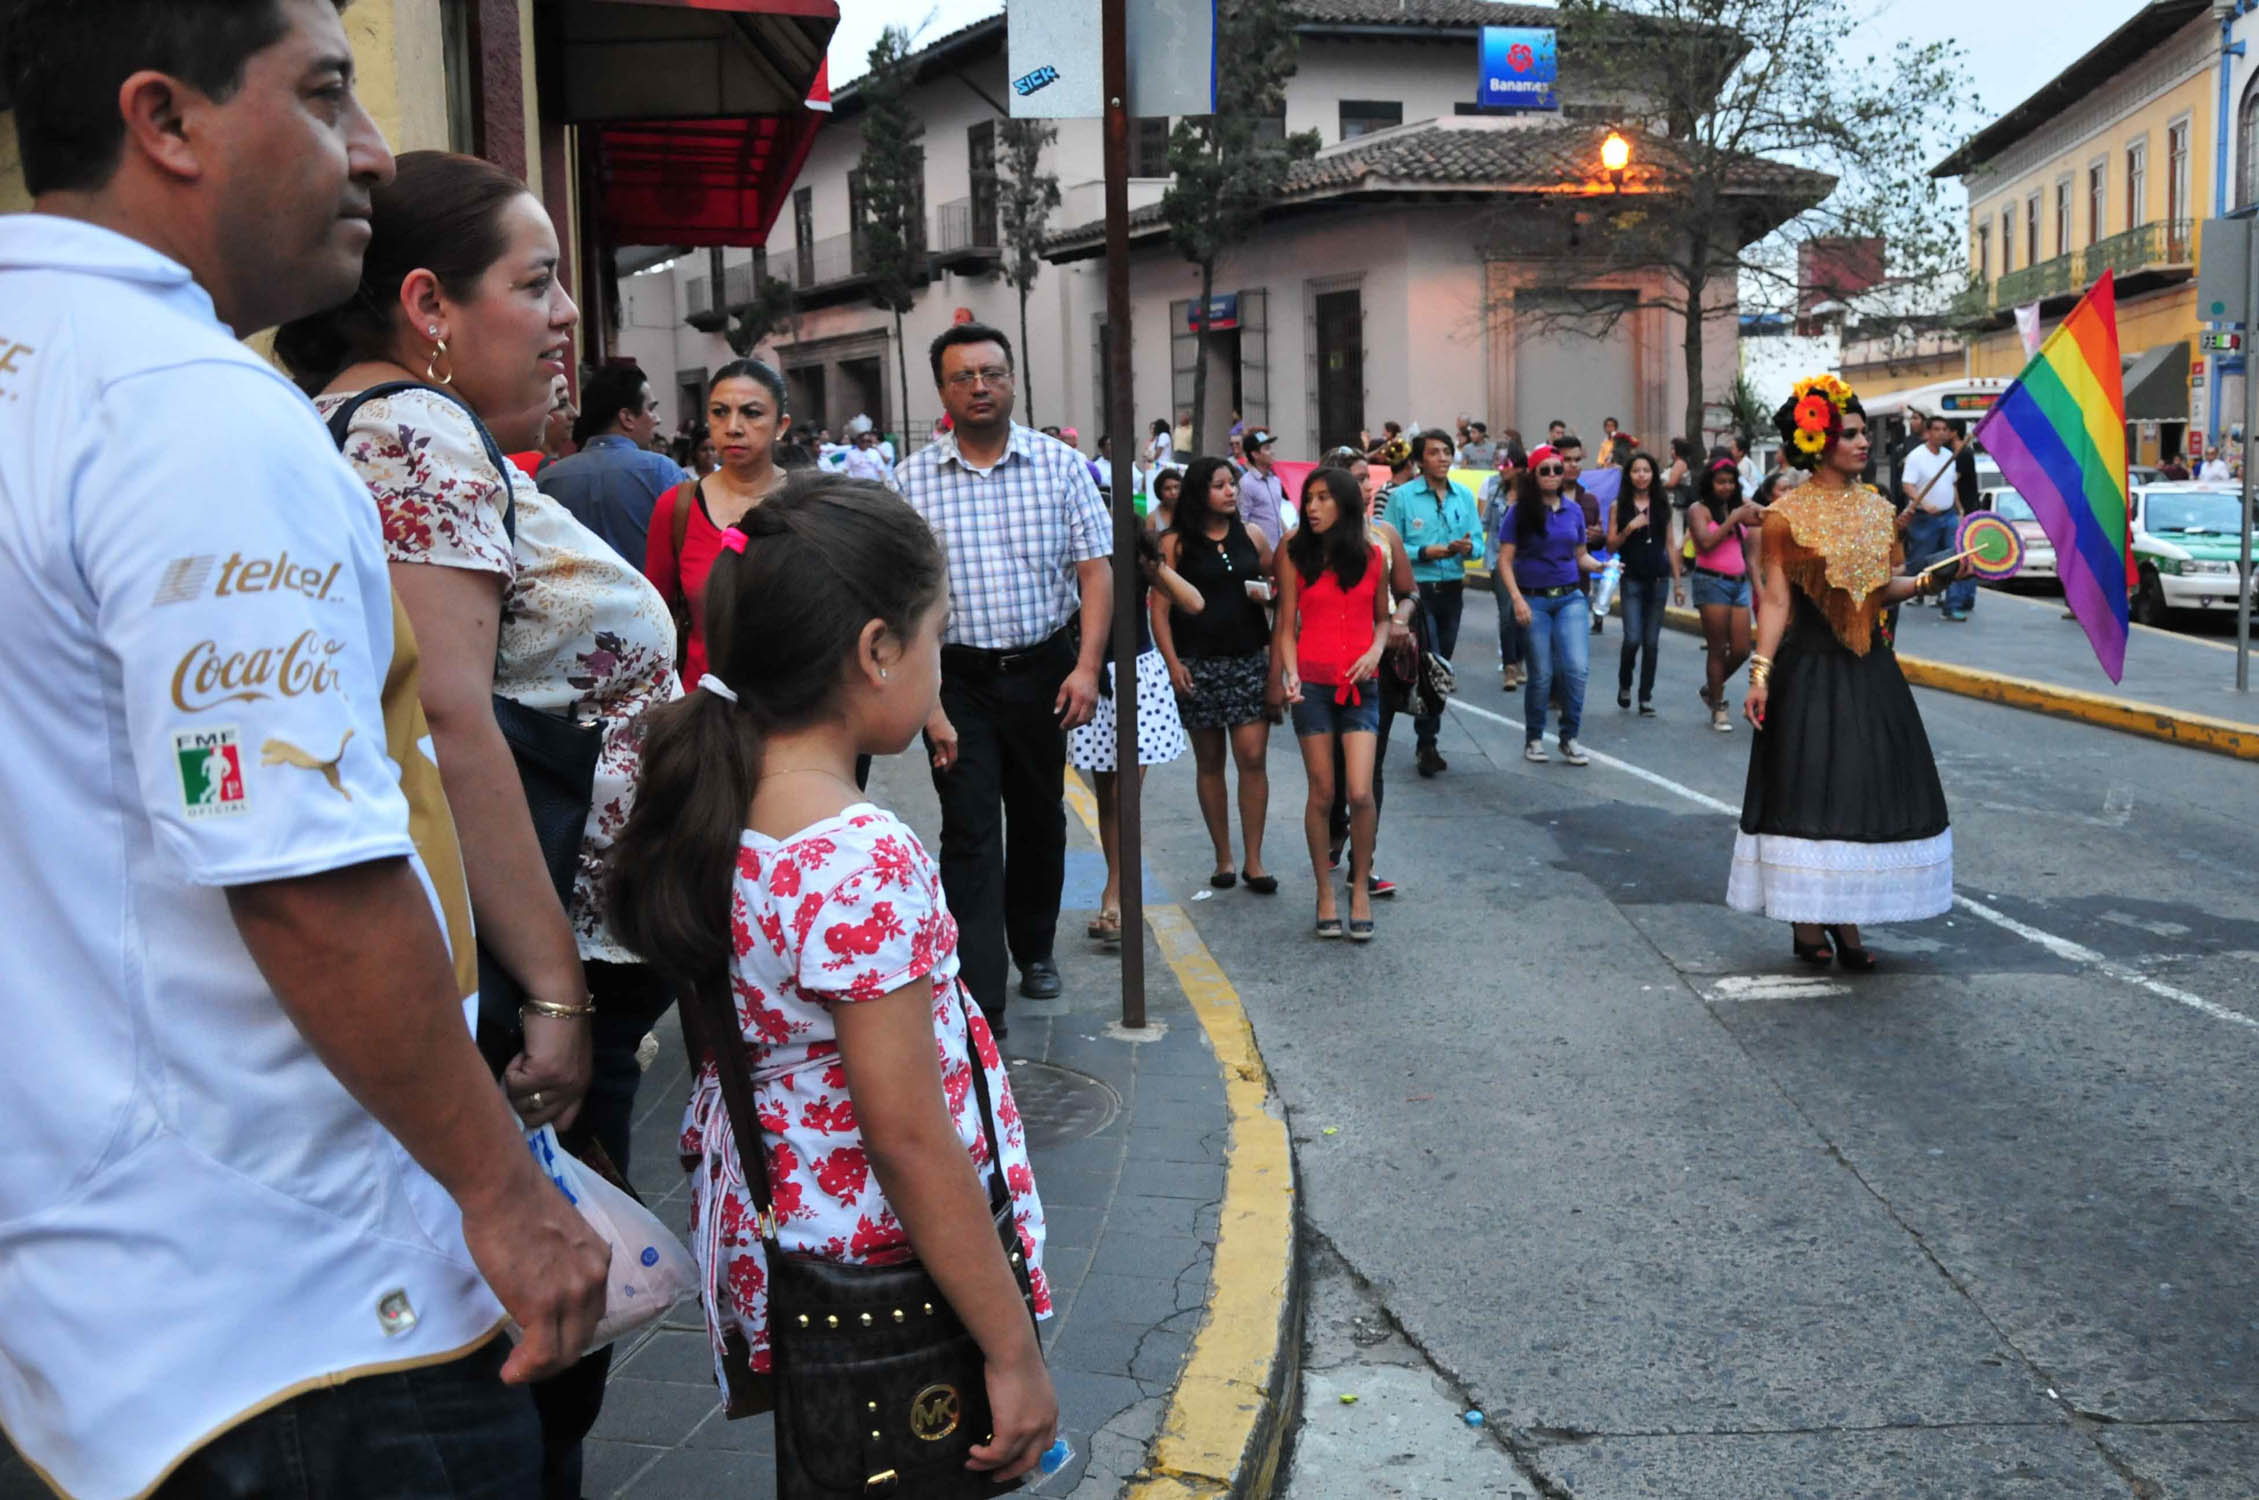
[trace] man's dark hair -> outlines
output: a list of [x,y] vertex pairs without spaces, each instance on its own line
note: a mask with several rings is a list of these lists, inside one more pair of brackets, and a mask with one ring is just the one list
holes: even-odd
[[[126,134],[117,99],[124,80],[140,71],[156,71],[178,79],[220,103],[240,88],[248,59],[279,41],[289,30],[283,0],[20,0],[5,38],[0,40],[0,72],[13,103],[25,185],[34,196],[59,191],[93,191],[105,185],[117,170]],[[349,0],[331,0],[340,10]]]
[[1948,420],[1948,428],[1956,438],[1964,438],[1967,434],[1967,424],[1965,419],[1954,418]]
[[614,364],[599,370],[584,386],[581,417],[576,424],[575,442],[584,444],[592,437],[609,432],[617,423],[623,411],[642,413],[644,392],[649,386],[648,374],[636,365]]
[[1741,434],[1735,433],[1730,435],[1728,441],[1732,455],[1737,460],[1747,452],[1747,442]]
[[945,351],[956,346],[993,342],[1004,351],[1006,369],[1015,369],[1012,345],[1008,336],[1000,330],[977,322],[952,325],[934,339],[930,345],[929,356],[933,377],[938,388],[942,381],[942,364]]
[[1479,420],[1469,422],[1469,432],[1482,434],[1487,437],[1488,430],[1486,424]]
[[1450,452],[1455,452],[1455,444],[1450,434],[1441,428],[1429,428],[1418,432],[1412,439],[1412,455],[1414,463],[1424,463],[1426,451],[1430,444],[1440,443]]
[[1561,436],[1553,441],[1552,446],[1559,452],[1565,452],[1570,449],[1576,449],[1581,453],[1584,448],[1582,441],[1573,431],[1565,431]]
[[1565,431],[1567,424],[1561,419],[1551,419],[1548,424],[1548,433],[1557,428]]

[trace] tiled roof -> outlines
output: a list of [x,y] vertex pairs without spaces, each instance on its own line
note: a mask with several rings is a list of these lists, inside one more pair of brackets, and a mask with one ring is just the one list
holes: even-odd
[[1496,3],[1491,0],[1287,0],[1287,9],[1303,24],[1442,26],[1471,26],[1494,25],[1543,27],[1557,25],[1561,15],[1554,6]]
[[[1611,128],[1603,124],[1565,121],[1541,124],[1477,117],[1422,122],[1363,137],[1295,165],[1278,203],[1287,206],[1372,191],[1579,192],[1602,180],[1597,166],[1601,142]],[[1729,192],[1817,200],[1833,187],[1833,177],[1763,157],[1747,156],[1728,175]],[[1624,192],[1667,191],[1675,149],[1668,139],[1626,129],[1634,150]],[[1103,223],[1090,223],[1054,235],[1046,247],[1050,254],[1083,250],[1103,242]],[[1157,229],[1165,222],[1158,203],[1133,211],[1131,229]],[[1469,0],[1413,0],[1417,3],[1465,3]]]

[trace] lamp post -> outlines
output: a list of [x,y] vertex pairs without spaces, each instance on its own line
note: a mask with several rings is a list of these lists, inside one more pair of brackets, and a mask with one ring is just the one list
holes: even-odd
[[1617,192],[1622,192],[1626,173],[1632,154],[1631,143],[1620,132],[1611,130],[1604,139],[1600,149],[1601,163]]

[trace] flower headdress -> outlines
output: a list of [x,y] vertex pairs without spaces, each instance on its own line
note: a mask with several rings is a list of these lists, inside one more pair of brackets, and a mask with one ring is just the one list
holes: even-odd
[[1787,462],[1806,471],[1816,469],[1831,445],[1840,437],[1844,416],[1853,411],[1864,411],[1850,387],[1834,374],[1822,373],[1798,381],[1790,398],[1775,415],[1775,425],[1783,441]]

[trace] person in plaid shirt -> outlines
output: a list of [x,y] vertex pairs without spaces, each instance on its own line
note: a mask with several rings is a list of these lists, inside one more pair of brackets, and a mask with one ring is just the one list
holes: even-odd
[[1065,863],[1065,734],[1093,717],[1112,616],[1112,523],[1085,460],[1068,444],[1011,421],[1015,397],[1012,347],[1005,333],[970,322],[946,329],[931,345],[930,363],[951,429],[898,467],[897,484],[906,501],[933,527],[946,555],[952,609],[943,635],[941,701],[925,733],[942,814],[940,865],[945,894],[960,926],[962,976],[997,1037],[1003,1037],[1009,965],[1018,963],[1023,996],[1049,1000],[1062,992],[1053,949]]

